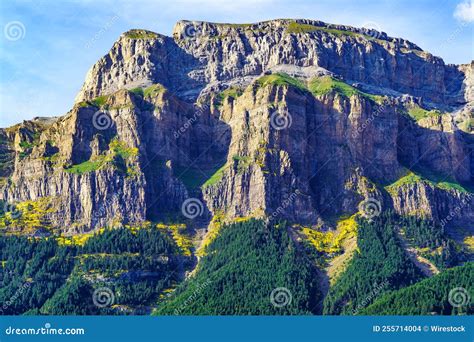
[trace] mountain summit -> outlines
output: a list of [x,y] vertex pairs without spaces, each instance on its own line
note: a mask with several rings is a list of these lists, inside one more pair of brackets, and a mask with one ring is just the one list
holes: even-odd
[[404,39],[390,37],[385,33],[367,29],[361,29],[309,20],[274,20],[253,24],[219,24],[203,22],[181,21],[175,25],[172,38],[143,30],[132,30],[123,34],[108,54],[96,63],[90,71],[81,91],[77,97],[77,101],[88,100],[123,89],[160,83],[180,95],[196,98],[205,90],[219,89],[234,84],[247,85],[264,72],[283,70],[302,77],[309,78],[319,74],[325,70],[339,76],[348,82],[359,82],[375,88],[379,91],[418,96],[440,104],[457,105],[472,101],[472,65],[445,65],[442,59],[424,51],[416,45]]

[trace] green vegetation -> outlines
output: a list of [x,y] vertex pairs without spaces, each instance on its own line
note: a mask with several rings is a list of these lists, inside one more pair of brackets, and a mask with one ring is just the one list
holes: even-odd
[[22,237],[0,235],[0,259],[5,261],[0,269],[0,302],[11,304],[0,308],[4,315],[22,314],[31,309],[39,309],[47,299],[53,295],[56,290],[62,286],[73,267],[75,250],[71,249],[67,250],[58,246],[54,240],[50,239],[35,240]]
[[416,121],[429,117],[438,117],[442,115],[443,115],[443,113],[437,110],[433,110],[429,111],[418,106],[415,106],[408,109],[407,114]]
[[96,98],[90,101],[90,104],[94,106],[99,107],[99,108],[104,106],[105,105],[108,98],[108,95],[105,95],[97,97]]
[[30,152],[23,151],[19,152],[19,159],[22,160],[28,156],[28,154],[29,156],[31,152]]
[[408,185],[415,184],[419,182],[424,182],[440,189],[447,190],[456,190],[462,192],[470,192],[470,189],[467,188],[454,181],[439,176],[429,172],[423,172],[424,176],[423,176],[418,172],[408,170],[407,174],[399,179],[395,182],[385,187],[388,192],[393,193],[400,187]]
[[42,157],[41,158],[46,161],[51,162],[49,163],[56,164],[59,160],[60,155],[59,153],[59,149],[56,145],[54,141],[48,140],[45,143],[45,150]]
[[457,183],[453,181],[441,181],[436,183],[436,186],[441,189],[448,190],[455,190],[463,192],[469,192],[469,190],[458,183]]
[[414,173],[410,171],[407,172],[409,173],[402,177],[392,184],[391,184],[386,187],[390,192],[390,189],[395,189],[402,186],[407,185],[414,184],[418,182],[424,181],[424,180],[421,176]]
[[120,172],[128,177],[133,177],[137,175],[139,171],[137,166],[136,161],[138,154],[138,148],[132,147],[128,147],[124,142],[117,139],[113,139],[109,145],[110,155],[109,153],[109,158],[111,158],[111,163],[114,168]]
[[328,27],[316,26],[308,24],[303,24],[295,22],[291,22],[288,26],[286,32],[290,34],[294,34],[307,33],[319,31],[328,33],[334,35],[338,37],[348,36],[355,37],[363,37],[367,39],[372,39],[372,37],[362,34],[355,32],[344,30],[340,30]]
[[83,174],[96,171],[99,170],[106,164],[107,160],[106,156],[99,156],[92,159],[79,164],[77,164],[65,169],[67,172],[80,175]]
[[139,87],[131,89],[128,91],[138,96],[145,98],[155,97],[156,96],[162,92],[166,90],[165,89],[161,84],[154,84],[150,86],[145,88]]
[[303,82],[300,81],[284,73],[274,73],[276,74],[266,75],[262,77],[257,80],[257,84],[262,87],[269,85],[286,86],[292,86],[304,91],[306,91],[306,87]]
[[[250,219],[246,221],[224,226],[220,230],[218,235],[206,248],[207,254],[202,257],[198,270],[195,275],[177,288],[174,295],[160,305],[154,314],[235,315],[311,314],[320,298],[315,278],[315,271],[309,261],[299,254],[286,229],[285,224],[267,225],[261,220]],[[292,300],[287,305],[280,307],[273,306],[269,298],[273,289],[285,287],[291,292]]]
[[403,53],[408,54],[412,54],[417,55],[415,56],[425,59],[432,55],[427,52],[419,49],[409,49],[401,47],[400,50]]
[[132,147],[128,147],[125,142],[121,141],[117,139],[113,139],[109,145],[109,149],[112,151],[115,156],[119,156],[123,158],[124,159],[135,157],[138,155],[138,148]]
[[27,149],[31,148],[35,146],[33,143],[26,141],[21,141],[19,144],[19,146],[23,149]]
[[[77,105],[81,108],[83,107],[94,106],[99,108],[114,109],[132,108],[134,104],[126,104],[109,107],[106,103],[110,95],[105,95],[94,98],[96,99],[88,101],[82,101]],[[129,92],[141,97],[153,97],[164,91],[166,89],[160,84],[154,84],[146,88],[139,87],[135,88],[129,90]]]
[[74,277],[69,280],[52,295],[41,307],[30,310],[29,314],[33,314],[37,315],[41,314],[52,315],[86,315],[111,314],[107,309],[101,309],[95,305],[92,301],[86,299],[92,299],[94,295],[94,288],[92,284],[80,277]]
[[[169,225],[147,223],[139,227],[126,226],[113,229],[101,229],[95,233],[86,233],[78,236],[37,238],[0,234],[0,302],[9,304],[0,308],[1,314],[10,315],[28,314],[47,315],[148,314],[153,308],[155,314],[242,315],[321,314],[319,282],[313,262],[293,242],[285,223],[267,224],[260,220],[245,218],[230,224],[223,224],[224,215],[220,213],[212,219],[211,231],[198,255],[202,258],[194,275],[178,285],[191,265],[193,246],[186,226],[182,224]],[[427,255],[434,250],[442,250],[441,255],[431,258],[441,270],[465,262],[441,229],[429,222],[414,218],[401,218],[387,211],[369,222],[353,216],[339,221],[337,232],[328,241],[327,236],[312,235],[312,242],[318,251],[336,254],[340,252],[342,240],[356,236],[358,246],[346,269],[337,277],[324,302],[324,314],[445,314],[472,314],[473,307],[468,305],[455,308],[448,302],[448,294],[452,289],[461,287],[468,290],[472,299],[473,263],[447,270],[425,281],[420,272],[407,256],[397,232],[411,245]],[[106,286],[114,295],[114,302],[103,308],[95,306],[92,301],[94,290]],[[291,294],[291,302],[281,308],[271,304],[270,295],[275,288],[287,288]],[[5,215],[0,204],[0,217]]]
[[134,88],[130,90],[129,91],[134,94],[142,97],[144,96],[144,92],[143,88],[139,87],[135,88]]
[[220,231],[224,224],[225,218],[225,214],[221,211],[217,211],[215,215],[213,216],[211,221],[208,226],[208,231],[201,244],[196,251],[195,256],[202,257],[208,254],[208,247],[219,235]]
[[309,90],[313,95],[318,96],[324,95],[333,91],[341,95],[346,97],[350,97],[354,95],[359,95],[364,97],[377,103],[381,103],[383,98],[384,97],[365,93],[353,87],[342,81],[337,79],[330,76],[322,76],[324,77],[314,78],[309,82]]
[[383,213],[371,222],[358,218],[358,232],[357,241],[358,249],[345,271],[330,289],[324,303],[324,314],[353,314],[370,302],[374,299],[373,292],[377,290],[377,295],[413,284],[422,278],[422,274],[405,253],[395,231],[397,220],[392,213]]
[[266,75],[260,78],[256,82],[260,87],[265,86],[270,84],[275,85],[283,86],[283,85],[296,87],[298,89],[302,91],[310,91],[315,96],[319,96],[327,94],[333,91],[344,97],[350,97],[354,95],[362,96],[376,103],[381,104],[383,101],[383,96],[369,94],[361,91],[342,81],[330,76],[325,76],[314,78],[309,81],[308,86],[301,81],[284,73],[275,73],[277,74]]
[[[470,262],[462,266],[451,269],[406,288],[383,295],[366,308],[361,310],[360,314],[365,315],[429,315],[433,314],[444,315],[470,315],[474,314],[474,307],[472,304],[472,299],[474,295],[474,263]],[[462,303],[462,296],[470,296],[471,302],[464,305],[453,307],[449,300],[449,295],[451,291],[457,291],[458,298],[453,298],[456,303]]]
[[104,96],[99,96],[91,100],[87,101],[82,101],[78,103],[79,108],[83,108],[85,107],[92,106],[100,108],[107,107],[106,104],[107,101],[109,97],[109,95],[102,95]]
[[186,256],[191,256],[192,252],[193,246],[190,235],[190,232],[185,224],[157,224],[156,227],[165,231],[169,234],[175,242],[179,249],[182,254]]
[[338,220],[337,229],[333,231],[325,231],[325,232],[305,227],[301,229],[311,247],[322,253],[331,254],[342,253],[342,244],[346,239],[357,235],[357,228],[356,215]]
[[188,167],[184,167],[178,166],[174,168],[174,176],[178,178],[186,187],[189,190],[197,189],[206,181],[207,177],[201,170]]
[[166,90],[165,89],[161,84],[154,84],[148,87],[143,90],[143,96],[146,97],[153,97]]
[[[48,219],[48,215],[54,212],[54,207],[52,199],[49,197],[44,197],[34,201],[25,201],[8,205],[2,201],[0,201],[0,229],[13,228],[20,231],[25,234],[32,234],[39,230],[46,230],[50,228],[50,224]],[[10,209],[7,211],[3,210],[5,209]]]
[[212,186],[216,184],[223,178],[227,165],[225,164],[222,166],[213,173],[202,185],[203,189],[205,187]]
[[179,165],[173,166],[173,172],[174,176],[180,180],[186,187],[189,191],[193,191],[199,188],[215,184],[222,178],[226,166],[225,161],[209,166],[204,166],[197,168],[187,166],[183,166]]
[[242,23],[240,24],[224,24],[222,25],[227,26],[235,28],[247,28],[252,26],[254,24],[248,23]]
[[137,168],[135,164],[135,160],[138,155],[138,148],[132,147],[128,147],[124,142],[114,138],[109,145],[109,150],[99,156],[95,156],[88,161],[65,168],[65,171],[71,173],[80,175],[85,173],[94,172],[109,164],[119,171],[131,177],[137,174]]
[[[250,31],[254,33],[266,32],[265,31],[267,30],[258,27],[255,23],[244,23],[240,24],[220,23],[222,24],[217,24],[222,28],[229,28],[236,29],[240,31]],[[212,40],[221,39],[223,39],[230,36],[227,35],[218,35],[214,36],[212,36],[208,37]]]
[[467,118],[467,119],[460,123],[459,126],[460,129],[467,133],[472,133],[474,129],[474,118]]
[[20,141],[18,145],[23,150],[19,152],[20,161],[21,160],[25,158],[29,155],[30,155],[34,147],[39,145],[39,141],[41,133],[42,132],[27,130],[23,132],[26,133],[26,137],[22,137],[27,139],[25,140]]
[[144,30],[131,30],[127,32],[126,31],[125,35],[127,38],[132,39],[155,39],[159,36],[156,33]]
[[[357,251],[346,269],[338,278],[325,299],[324,308],[324,314],[355,314],[363,312],[362,310],[386,293],[406,287],[422,279],[423,275],[406,253],[406,248],[410,247],[416,250],[417,254],[433,262],[440,271],[460,264],[468,260],[468,251],[461,250],[445,233],[443,228],[429,221],[413,217],[400,217],[390,212],[384,212],[371,222],[358,218]],[[325,239],[319,238],[316,242],[323,243]],[[400,314],[397,310],[391,314]]]
[[57,152],[51,155],[42,157],[42,159],[49,162],[53,164],[56,164],[59,160],[59,156],[60,158],[59,152]]
[[24,159],[25,158],[29,155],[30,155],[34,146],[36,146],[36,144],[32,142],[25,141],[21,141],[19,144],[19,145],[22,149],[23,150],[19,152],[19,156],[20,160]]
[[252,163],[252,158],[248,156],[241,156],[235,155],[232,157],[234,162],[234,167],[237,171],[238,174],[240,174],[247,170]]
[[400,217],[397,224],[400,229],[400,233],[403,239],[407,242],[409,246],[414,247],[419,255],[431,261],[437,268],[441,270],[458,265],[467,259],[469,251],[464,250],[449,238],[442,227],[429,220],[425,220],[415,217]]
[[290,22],[287,28],[287,32],[291,34],[307,33],[316,31],[317,30],[323,28],[317,26],[306,24],[302,24],[295,22]]
[[[0,302],[12,304],[2,308],[2,314],[20,315],[25,313],[30,314],[64,315],[141,313],[140,307],[154,305],[160,296],[174,286],[181,275],[175,270],[184,269],[189,266],[189,258],[182,256],[180,250],[166,231],[156,228],[153,224],[147,227],[106,229],[89,237],[83,245],[70,244],[65,245],[52,238],[33,239],[25,237],[8,236],[0,235]],[[111,306],[100,308],[94,305],[92,300],[94,289],[106,286],[110,289],[115,299]]]
[[230,98],[235,99],[242,95],[243,92],[242,89],[241,89],[237,87],[229,87],[229,88],[225,90],[218,94],[218,101],[217,105],[219,106],[222,105],[222,104],[226,98]]

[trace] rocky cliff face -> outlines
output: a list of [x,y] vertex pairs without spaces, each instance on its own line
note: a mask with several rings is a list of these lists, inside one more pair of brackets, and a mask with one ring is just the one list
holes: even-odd
[[[307,20],[275,20],[256,24],[240,25],[182,21],[176,24],[172,38],[142,30],[133,30],[123,34],[108,53],[92,67],[71,111],[61,118],[32,120],[0,131],[1,197],[9,211],[22,203],[43,208],[45,221],[51,228],[73,233],[108,225],[191,216],[182,210],[186,199],[193,198],[199,203],[197,210],[202,217],[219,214],[232,218],[244,216],[277,217],[307,224],[321,223],[336,216],[357,212],[364,201],[375,201],[381,209],[393,208],[401,214],[424,216],[440,221],[456,209],[455,217],[449,224],[472,222],[474,208],[470,201],[474,170],[473,143],[470,125],[472,118],[472,63],[460,66],[448,65],[410,42],[374,31]],[[7,222],[13,228],[26,224],[18,219]],[[408,170],[417,175],[402,181]]]
[[468,230],[474,219],[474,207],[473,194],[465,191],[461,191],[453,189],[441,189],[430,183],[425,181],[418,182],[404,185],[397,188],[391,193],[395,211],[400,214],[409,216],[413,215],[434,220],[444,226],[468,227]]
[[339,25],[333,25],[311,20],[276,20],[254,24],[238,25],[183,21],[177,23],[173,32],[173,39],[145,31],[135,30],[123,34],[108,54],[91,69],[77,100],[91,99],[124,88],[131,88],[145,84],[160,83],[184,95],[197,97],[205,88],[228,83],[247,83],[265,71],[283,65],[307,68],[321,67],[350,81],[364,83],[368,86],[390,89],[397,92],[421,96],[428,100],[440,103],[461,104],[469,100],[470,92],[465,92],[466,76],[470,72],[466,66],[457,67],[445,65],[441,58],[433,56],[407,40],[389,37],[385,33]]

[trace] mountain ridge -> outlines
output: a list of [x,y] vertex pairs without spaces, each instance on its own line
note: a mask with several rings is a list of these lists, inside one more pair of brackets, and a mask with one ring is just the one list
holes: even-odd
[[[429,54],[417,54],[419,47],[403,39],[388,37],[385,33],[309,20],[282,19],[249,24],[220,24],[201,22],[178,21],[173,31],[173,38],[145,30],[131,30],[122,34],[111,50],[90,69],[72,111],[56,120],[35,120],[3,130],[7,144],[15,153],[5,153],[15,166],[4,175],[0,200],[13,203],[59,197],[59,209],[47,218],[55,226],[70,225],[79,231],[123,220],[131,223],[162,216],[167,212],[179,212],[184,199],[196,196],[211,216],[224,211],[230,217],[270,215],[278,210],[284,218],[313,224],[333,215],[353,214],[361,201],[371,198],[400,213],[422,216],[440,221],[467,195],[457,188],[442,188],[418,181],[385,190],[376,183],[394,183],[408,171],[416,171],[426,179],[436,177],[471,186],[473,175],[471,135],[471,88],[462,85],[472,74],[465,70],[465,79],[459,84],[459,73],[454,76],[456,90],[444,84],[458,69]],[[457,217],[459,224],[474,216],[470,200]],[[460,106],[465,117],[444,112]],[[301,193],[284,208],[279,207],[296,192]],[[327,208],[330,201],[337,208]]]
[[[144,48],[141,44],[132,47],[135,37],[141,37],[132,33],[142,32],[143,41],[157,42],[144,49],[144,54],[153,52],[164,61],[152,61],[163,64],[158,68],[145,64],[142,70],[146,75],[138,75],[143,81],[166,84],[167,79],[188,81],[188,93],[190,84],[202,90],[203,84],[224,83],[231,78],[257,76],[270,67],[280,64],[293,64],[297,66],[318,66],[323,67],[353,81],[372,83],[386,74],[390,78],[394,77],[383,70],[379,71],[380,75],[366,75],[358,70],[331,70],[341,64],[347,64],[348,60],[343,58],[345,49],[358,55],[357,49],[372,49],[379,54],[366,63],[373,64],[378,59],[389,58],[388,51],[394,53],[398,64],[409,63],[402,60],[408,58],[416,67],[416,73],[421,73],[425,67],[435,82],[440,83],[442,76],[454,79],[462,74],[457,70],[458,66],[445,65],[442,59],[425,52],[411,42],[398,38],[392,38],[383,33],[371,30],[359,29],[347,26],[327,24],[319,21],[303,20],[274,20],[252,24],[217,24],[205,22],[178,21],[170,37],[143,30],[128,31],[115,43],[110,56],[106,55],[95,67],[102,73],[107,69],[100,69],[105,65],[114,63],[120,46],[124,46],[123,52],[137,48]],[[94,66],[75,102],[90,98],[89,93],[94,97],[104,92],[108,85],[94,84]],[[342,50],[340,55],[319,39],[326,39],[337,42]],[[398,84],[389,88],[407,90],[421,87],[417,85]],[[298,37],[298,41],[307,45],[306,51],[299,46],[292,48],[289,44],[293,44],[291,37]],[[336,62],[332,65],[324,59],[330,56],[336,58]],[[110,85],[111,89],[118,89],[126,84],[125,79],[120,86]],[[286,49],[285,56],[280,55],[277,49]],[[363,67],[364,60],[352,62]],[[461,86],[458,79],[452,87],[457,88]],[[266,45],[260,46],[262,40],[269,39]],[[188,77],[179,74],[184,72],[192,72]],[[316,51],[315,55],[304,55],[312,50]],[[295,56],[302,56],[286,60],[286,56]],[[222,57],[222,61],[213,64],[212,60],[218,61]],[[333,27],[332,31],[325,31],[328,27]],[[171,63],[177,60],[178,62],[176,67]],[[160,72],[168,68],[168,74]],[[418,56],[412,51],[421,51]],[[438,95],[434,99],[443,101]],[[368,32],[374,36],[363,35]],[[198,96],[194,93],[190,98]],[[436,90],[441,93],[441,89]]]

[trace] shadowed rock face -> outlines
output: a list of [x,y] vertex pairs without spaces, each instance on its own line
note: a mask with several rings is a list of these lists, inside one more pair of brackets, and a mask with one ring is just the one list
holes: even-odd
[[[472,223],[474,205],[470,200],[474,166],[472,130],[468,124],[473,119],[472,104],[473,64],[450,66],[406,40],[388,37],[385,33],[307,20],[276,20],[254,24],[239,25],[181,21],[176,24],[172,38],[143,30],[133,30],[123,34],[108,53],[92,67],[71,111],[64,116],[53,120],[35,119],[0,131],[0,200],[11,203],[44,201],[48,225],[72,233],[121,222],[130,223],[180,217],[183,202],[192,196],[203,203],[203,218],[219,213],[231,218],[245,216],[280,218],[307,224],[322,222],[335,216],[357,212],[361,201],[370,198],[379,202],[383,209],[392,208],[401,214],[423,216],[440,221],[462,204],[462,208],[450,224]],[[423,180],[396,182],[413,170]]]

